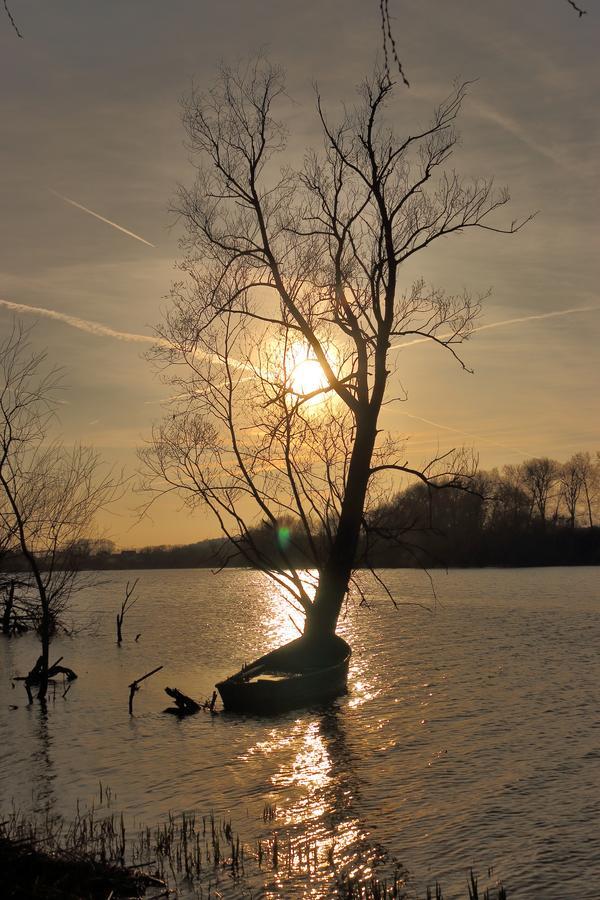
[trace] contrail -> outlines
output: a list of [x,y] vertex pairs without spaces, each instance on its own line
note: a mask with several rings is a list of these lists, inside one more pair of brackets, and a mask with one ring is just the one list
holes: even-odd
[[[576,307],[557,311],[514,318],[486,324],[474,328],[472,333],[510,325],[542,320],[574,314],[599,310],[599,305],[592,306]],[[419,416],[399,411],[403,415],[440,429],[463,435],[475,441],[482,441],[507,450],[518,455],[529,456],[529,452],[494,441],[479,435],[429,420]],[[390,350],[400,349],[427,342],[429,338],[423,337],[391,346]],[[450,337],[450,334],[443,337]]]
[[433,421],[420,416],[397,410],[399,414],[406,416],[437,428],[445,430],[465,436],[475,441],[483,441],[494,446],[502,448],[518,455],[527,456],[531,454],[527,451],[498,442],[477,434]]
[[42,307],[36,307],[0,299],[0,305],[14,312],[40,316],[63,322],[70,326],[93,335],[110,337],[123,341],[130,342],[168,345],[168,342],[163,339],[147,335],[118,331],[100,323],[84,319]]
[[556,165],[571,171],[575,169],[574,165],[565,160],[559,155],[553,152],[551,148],[538,142],[529,134],[528,130],[515,119],[479,100],[472,99],[469,104],[469,110],[490,121],[511,134],[531,149],[550,160]]
[[[514,318],[486,324],[478,326],[472,329],[471,333],[475,333],[500,327],[559,317],[586,312],[600,310],[600,305],[591,305],[593,306],[576,307],[557,311]],[[422,337],[390,346],[390,350],[405,348],[411,346],[428,342],[431,339],[427,337]],[[440,341],[452,337],[451,333],[440,337]]]
[[[172,346],[168,340],[150,335],[119,331],[94,321],[80,318],[46,308],[32,306],[0,299],[0,306],[15,312],[44,317],[62,322],[72,327],[92,335],[113,338],[124,342],[143,343],[168,347]],[[212,354],[207,351],[196,351],[206,359],[210,359],[223,366],[225,362],[216,354]],[[240,369],[247,369],[248,365],[235,359],[228,359],[229,365],[233,368]]]
[[64,201],[122,232],[127,235],[151,247],[155,248],[156,246],[140,236],[116,223],[108,219],[70,198],[50,188],[49,187],[50,192]]
[[542,314],[532,315],[505,320],[498,322],[481,325],[473,329],[473,332],[477,332],[503,326],[538,320],[547,319],[579,313],[592,311],[600,309],[600,305],[591,305],[593,306],[578,307]]

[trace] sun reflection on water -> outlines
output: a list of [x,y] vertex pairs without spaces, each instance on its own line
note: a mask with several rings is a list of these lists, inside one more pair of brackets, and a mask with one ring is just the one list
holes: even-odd
[[331,883],[341,872],[350,877],[369,878],[373,873],[375,864],[382,860],[384,854],[378,844],[370,839],[369,828],[355,813],[359,784],[353,772],[352,756],[338,711],[334,708],[322,713],[298,718],[284,735],[272,728],[267,739],[254,744],[246,754],[246,759],[256,755],[274,758],[275,764],[269,778],[272,788],[269,793],[275,808],[272,840],[277,836],[280,858],[279,867],[271,873],[272,880],[265,892],[266,897],[285,897],[286,885],[293,878],[295,891],[300,881],[303,898],[325,898],[331,896]]
[[[303,627],[303,620],[301,612],[297,610],[296,605],[291,602],[286,594],[284,589],[264,576],[264,592],[270,614],[268,619],[264,624],[269,643],[273,648],[279,646],[299,637]],[[311,600],[316,590],[317,570],[306,570],[301,573],[302,585]]]
[[[349,682],[349,696],[341,701],[344,711],[335,707],[316,712],[299,712],[297,716],[267,730],[239,756],[240,761],[250,764],[257,770],[264,766],[268,784],[263,789],[269,808],[269,854],[277,845],[278,865],[272,868],[262,896],[280,898],[290,892],[297,896],[322,900],[332,895],[332,885],[339,875],[369,879],[386,856],[367,822],[356,813],[360,806],[360,784],[346,734],[344,720],[348,712],[353,716],[360,714],[363,727],[380,734],[375,752],[389,750],[397,745],[397,735],[390,733],[391,721],[389,716],[364,717],[360,711],[376,703],[383,690],[380,674],[366,665],[359,651],[352,660]],[[287,601],[283,590],[265,578],[264,590],[271,614],[264,634],[270,647],[278,646],[298,637],[301,620]],[[349,616],[342,624],[343,634],[352,645],[361,646],[360,633],[354,634],[353,622]],[[310,594],[314,588],[316,572],[306,572],[305,584]]]
[[327,748],[319,731],[319,721],[312,721],[307,724],[298,742],[300,745],[295,754],[290,767],[276,772],[271,779],[273,786],[287,788],[294,786],[302,790],[303,798],[295,807],[288,808],[284,813],[285,824],[298,824],[307,818],[317,818],[324,814],[326,807],[323,790],[330,784],[332,763]]

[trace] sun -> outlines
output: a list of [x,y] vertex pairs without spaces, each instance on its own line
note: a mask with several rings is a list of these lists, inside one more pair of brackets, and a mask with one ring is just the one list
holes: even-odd
[[[298,362],[291,371],[289,380],[291,389],[295,395],[304,395],[324,391],[328,384],[325,374],[319,362],[313,358],[307,358]],[[308,402],[317,401],[323,397],[318,394]]]

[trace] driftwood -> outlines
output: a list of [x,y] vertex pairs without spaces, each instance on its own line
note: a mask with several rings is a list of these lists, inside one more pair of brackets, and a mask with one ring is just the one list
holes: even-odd
[[49,669],[48,673],[48,677],[52,678],[59,674],[65,675],[67,681],[71,682],[77,679],[77,674],[73,670],[68,667],[58,665],[54,665]]
[[184,716],[195,714],[201,709],[201,705],[191,698],[181,692],[175,688],[165,687],[165,693],[174,700],[176,706],[168,708],[164,711],[175,715]]
[[212,715],[218,715],[215,706],[218,692],[214,691],[211,699],[203,702],[205,703],[199,703],[178,690],[179,689],[166,687],[165,690],[168,696],[172,697],[176,705],[175,707],[168,707],[164,712],[182,717],[194,714],[201,710],[208,712]]
[[129,685],[130,690],[129,699],[129,714],[133,716],[133,701],[135,694],[139,689],[140,683],[162,669],[164,665],[160,665],[154,669],[135,680]]
[[[15,676],[14,681],[23,681],[28,695],[29,702],[32,703],[33,699],[31,692],[31,687],[40,683],[43,671],[43,657],[40,656],[32,669],[27,676]],[[47,676],[49,680],[61,674],[65,676],[67,682],[71,682],[77,679],[77,675],[72,669],[59,665],[63,658],[61,656],[56,662],[49,666]]]

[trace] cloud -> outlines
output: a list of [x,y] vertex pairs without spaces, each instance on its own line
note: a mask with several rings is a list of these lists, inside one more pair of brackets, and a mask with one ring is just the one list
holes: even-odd
[[[154,346],[173,347],[168,340],[156,336],[120,331],[96,322],[84,319],[42,307],[36,307],[3,299],[0,299],[0,306],[17,313],[40,316],[64,323],[79,330],[95,336],[111,338],[126,342],[149,344]],[[222,358],[216,354],[205,351],[196,351],[199,355],[220,365],[224,365]],[[228,363],[233,369],[249,369],[248,364],[229,357]]]
[[108,219],[68,197],[50,188],[49,187],[50,192],[64,201],[109,225],[115,228],[125,234],[153,248],[156,246],[140,236],[116,223]]
[[566,160],[559,154],[555,152],[551,145],[539,142],[532,137],[530,132],[531,124],[526,128],[514,118],[498,110],[478,99],[472,99],[469,104],[469,112],[473,113],[481,118],[491,122],[513,136],[530,149],[549,160],[556,165],[571,171],[580,171],[580,165],[576,166]]
[[433,427],[465,436],[476,442],[480,441],[506,450],[519,456],[531,456],[530,452],[519,448],[512,447],[506,444],[491,439],[479,434],[474,433],[433,421],[417,415],[408,413],[401,410],[396,410],[399,414],[424,423]]
[[[600,310],[600,305],[590,305],[592,306],[577,307],[546,313],[536,314],[508,319],[497,322],[485,324],[473,328],[471,333],[475,333],[496,328],[542,320],[566,316],[581,313]],[[390,346],[390,350],[401,349],[428,342],[431,339],[427,337],[421,337]],[[452,337],[452,335],[448,334],[440,337],[440,341]]]
[[165,340],[153,336],[119,331],[96,322],[84,319],[42,307],[36,307],[0,299],[0,306],[15,312],[30,315],[34,315],[48,318],[62,322],[72,327],[90,334],[107,337],[127,342],[153,344],[160,344],[169,345]]
[[576,307],[547,313],[531,315],[509,319],[498,322],[481,325],[473,329],[473,333],[514,324],[526,323],[532,321],[549,319],[559,317],[586,312],[595,311],[600,309],[600,305],[591,305],[593,306]]

